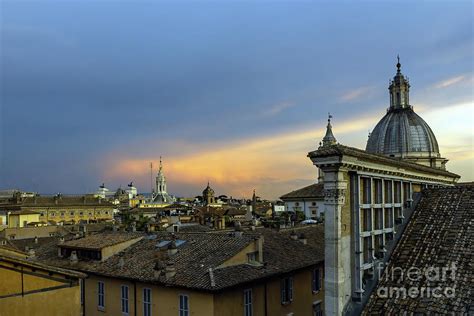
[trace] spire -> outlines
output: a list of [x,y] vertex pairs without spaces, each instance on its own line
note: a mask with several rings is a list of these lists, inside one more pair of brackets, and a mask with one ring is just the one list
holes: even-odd
[[393,79],[390,82],[389,88],[390,94],[390,106],[389,110],[408,108],[410,107],[409,102],[409,90],[410,86],[408,80],[401,72],[401,67],[400,58],[397,54],[397,62],[396,66],[397,68],[397,72]]
[[327,126],[326,133],[322,141],[322,145],[323,147],[335,144],[337,143],[336,139],[333,134],[332,129],[331,120],[332,116],[329,112],[328,115],[328,122]]
[[164,195],[162,194],[167,194],[167,189],[166,178],[163,171],[162,158],[160,155],[159,169],[158,173],[156,177],[156,193],[159,194]]

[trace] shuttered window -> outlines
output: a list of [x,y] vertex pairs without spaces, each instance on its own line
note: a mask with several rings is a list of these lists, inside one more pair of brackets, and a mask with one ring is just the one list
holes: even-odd
[[282,304],[286,304],[290,303],[293,299],[293,277],[286,277],[288,278],[281,279],[281,302]]

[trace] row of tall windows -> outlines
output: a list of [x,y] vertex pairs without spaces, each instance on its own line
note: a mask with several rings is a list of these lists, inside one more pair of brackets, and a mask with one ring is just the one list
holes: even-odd
[[[152,289],[148,288],[143,288],[142,292],[143,312],[143,316],[152,316]],[[129,286],[125,285],[121,285],[121,297],[120,301],[121,305],[121,311],[123,315],[128,315],[130,310],[130,306],[129,297],[130,293],[129,290]],[[97,306],[99,310],[105,310],[105,283],[101,281],[98,281],[97,286]],[[189,299],[188,295],[181,294],[179,297],[179,316],[189,316],[190,312],[189,305]]]
[[[400,203],[404,203],[411,200],[411,191],[409,182],[403,182],[403,188],[402,186],[402,182],[396,180],[392,182],[391,180],[386,180],[382,182],[382,179],[373,178],[365,177],[361,177],[361,183],[360,181],[361,191],[361,204],[365,204]],[[403,201],[402,198],[402,190],[403,192]]]

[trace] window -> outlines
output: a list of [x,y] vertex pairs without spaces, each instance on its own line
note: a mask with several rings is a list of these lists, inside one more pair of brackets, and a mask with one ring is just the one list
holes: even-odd
[[389,228],[393,227],[393,221],[392,212],[392,208],[385,208],[385,228]]
[[252,289],[247,289],[245,290],[244,291],[244,316],[251,316],[253,315],[252,302]]
[[188,295],[179,295],[179,316],[189,316],[189,299]]
[[252,253],[247,253],[248,264],[249,263],[256,263],[258,260],[258,252],[250,252]]
[[98,284],[98,309],[104,309],[105,307],[105,285],[103,282],[99,281]]
[[284,304],[289,304],[293,299],[293,280],[292,276],[287,278],[281,279],[281,303]]
[[122,285],[121,288],[121,308],[122,314],[127,315],[128,315],[129,311],[129,287],[125,285]]
[[74,211],[70,211],[70,216],[74,216]]
[[375,229],[378,230],[383,229],[383,210],[380,208],[375,208],[374,211]]
[[374,182],[375,198],[375,204],[381,204],[382,202],[382,180],[380,179],[374,179],[373,182]]
[[384,183],[384,189],[385,203],[392,203],[392,182],[389,180],[385,180]]
[[378,234],[380,235],[376,235],[374,241],[375,245],[374,249],[379,253],[384,249],[383,238],[383,234]]
[[151,316],[151,289],[148,288],[144,288],[143,291],[143,315],[146,316]]
[[55,216],[55,212],[51,212],[51,216],[54,217]]
[[321,268],[317,268],[313,270],[312,275],[312,290],[313,292],[317,292],[321,289],[322,281],[322,272]]
[[362,204],[371,204],[371,179],[369,178],[361,178],[362,180],[361,187],[362,185]]
[[401,182],[397,181],[395,182],[394,183],[394,203],[401,203]]
[[313,315],[316,316],[323,316],[323,310],[322,312],[321,302],[318,302],[313,304]]
[[371,215],[371,209],[363,209],[362,212],[362,225],[363,231],[368,231],[372,230],[371,220],[372,222]]
[[364,263],[370,263],[372,260],[372,238],[370,237],[364,237],[363,242]]

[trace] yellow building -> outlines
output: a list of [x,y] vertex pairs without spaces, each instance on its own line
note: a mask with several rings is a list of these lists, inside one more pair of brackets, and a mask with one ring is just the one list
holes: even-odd
[[40,213],[34,211],[24,210],[19,210],[21,211],[16,211],[8,212],[7,217],[8,228],[23,227],[27,227],[28,225],[37,224],[40,222]]
[[[263,229],[259,233],[251,232],[215,233],[165,233],[149,234],[114,232],[97,234],[58,243],[59,251],[52,246],[37,249],[36,260],[53,265],[78,270],[88,274],[83,290],[86,315],[276,315],[323,315],[323,239],[319,237],[312,242],[302,234],[297,238],[287,232],[280,233]],[[322,226],[309,228],[320,232],[317,236],[322,236]]]
[[16,316],[29,315],[29,316],[42,315],[51,315],[78,316],[83,314],[81,303],[80,281],[87,275],[81,273],[42,264],[25,259],[25,254],[17,252],[6,250],[0,247],[0,315]]
[[55,196],[44,196],[22,197],[21,194],[17,194],[1,207],[9,212],[17,211],[38,213],[39,217],[37,221],[47,224],[55,224],[59,223],[70,224],[74,224],[83,221],[88,223],[91,222],[112,221],[115,207],[113,204],[101,198],[87,195],[81,196],[66,196],[59,194]]

